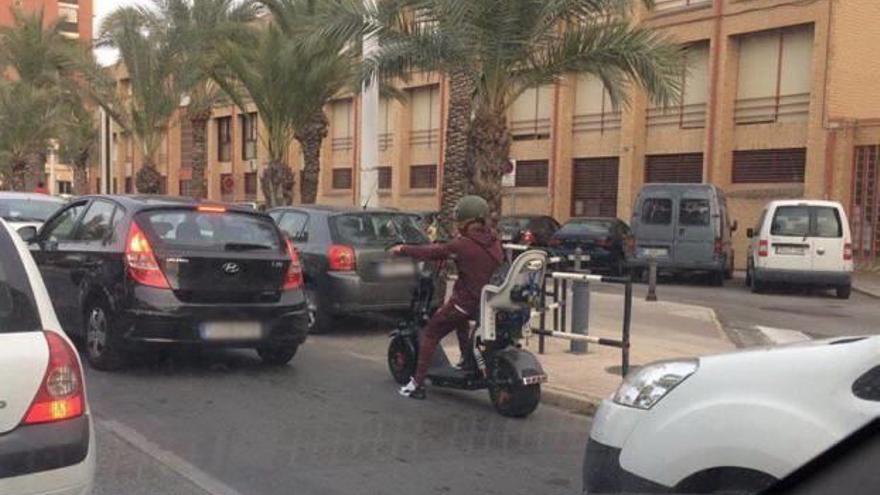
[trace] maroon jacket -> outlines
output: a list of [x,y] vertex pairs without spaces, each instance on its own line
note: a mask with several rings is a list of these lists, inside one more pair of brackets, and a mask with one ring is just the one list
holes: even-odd
[[469,314],[474,315],[479,307],[482,288],[489,283],[491,277],[504,260],[501,244],[496,236],[489,228],[473,222],[462,235],[447,243],[422,246],[403,246],[402,254],[424,260],[439,260],[450,258],[455,260],[458,271],[458,278],[453,288],[451,301]]

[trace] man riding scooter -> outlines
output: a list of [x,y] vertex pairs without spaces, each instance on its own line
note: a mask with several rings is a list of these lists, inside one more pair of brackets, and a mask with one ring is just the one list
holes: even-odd
[[415,373],[408,384],[402,387],[399,392],[403,396],[423,400],[426,396],[424,384],[435,351],[440,341],[452,331],[456,331],[462,356],[461,366],[468,366],[471,358],[469,328],[469,321],[477,318],[482,288],[488,284],[493,274],[502,263],[504,259],[501,243],[488,226],[489,206],[485,200],[477,196],[465,196],[457,203],[454,214],[458,236],[448,243],[425,246],[402,245],[394,246],[391,250],[392,254],[412,257],[421,260],[435,260],[454,259],[458,270],[458,278],[453,288],[451,299],[436,312],[428,323],[419,341],[418,362]]

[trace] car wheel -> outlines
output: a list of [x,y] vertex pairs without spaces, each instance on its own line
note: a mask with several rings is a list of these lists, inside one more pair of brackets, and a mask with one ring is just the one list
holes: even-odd
[[836,289],[836,297],[839,299],[849,299],[851,295],[851,285],[847,284],[847,285],[838,286]]
[[86,312],[85,332],[86,354],[87,360],[93,368],[103,371],[113,371],[122,368],[125,363],[125,356],[120,347],[119,337],[114,330],[112,313],[104,303],[92,303]]
[[490,398],[496,411],[503,416],[519,418],[527,416],[534,412],[540,403],[541,389],[540,384],[523,385],[516,371],[510,363],[503,359],[496,359],[495,364],[491,372],[491,381],[489,387]]
[[745,279],[745,283],[746,287],[751,287],[752,283],[752,271],[750,267],[747,267]]
[[766,284],[760,280],[756,271],[753,268],[750,283],[751,281],[750,287],[752,292],[757,294],[764,293]]
[[724,269],[720,271],[711,272],[709,278],[710,276],[710,282],[712,286],[722,287],[726,278]]
[[283,366],[289,363],[295,355],[298,349],[298,345],[290,345],[292,346],[280,347],[261,347],[256,349],[257,353],[263,362],[265,364],[271,366]]
[[333,317],[325,312],[322,306],[317,290],[313,288],[306,288],[305,293],[308,309],[307,315],[308,321],[307,326],[309,333],[316,334],[325,333],[332,329],[333,323]]

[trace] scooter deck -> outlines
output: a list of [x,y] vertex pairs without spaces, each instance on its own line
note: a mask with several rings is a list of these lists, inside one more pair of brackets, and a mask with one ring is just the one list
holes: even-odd
[[428,377],[431,381],[432,385],[436,386],[466,390],[476,390],[486,388],[488,385],[485,379],[474,372],[462,370],[448,366],[442,367],[434,367],[428,370]]

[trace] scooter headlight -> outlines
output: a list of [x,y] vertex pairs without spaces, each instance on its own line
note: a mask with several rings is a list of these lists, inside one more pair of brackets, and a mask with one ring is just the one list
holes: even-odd
[[613,398],[614,402],[621,405],[647,410],[651,408],[673,389],[691,375],[697,371],[699,362],[695,359],[687,360],[662,361],[650,364],[628,375],[618,389]]

